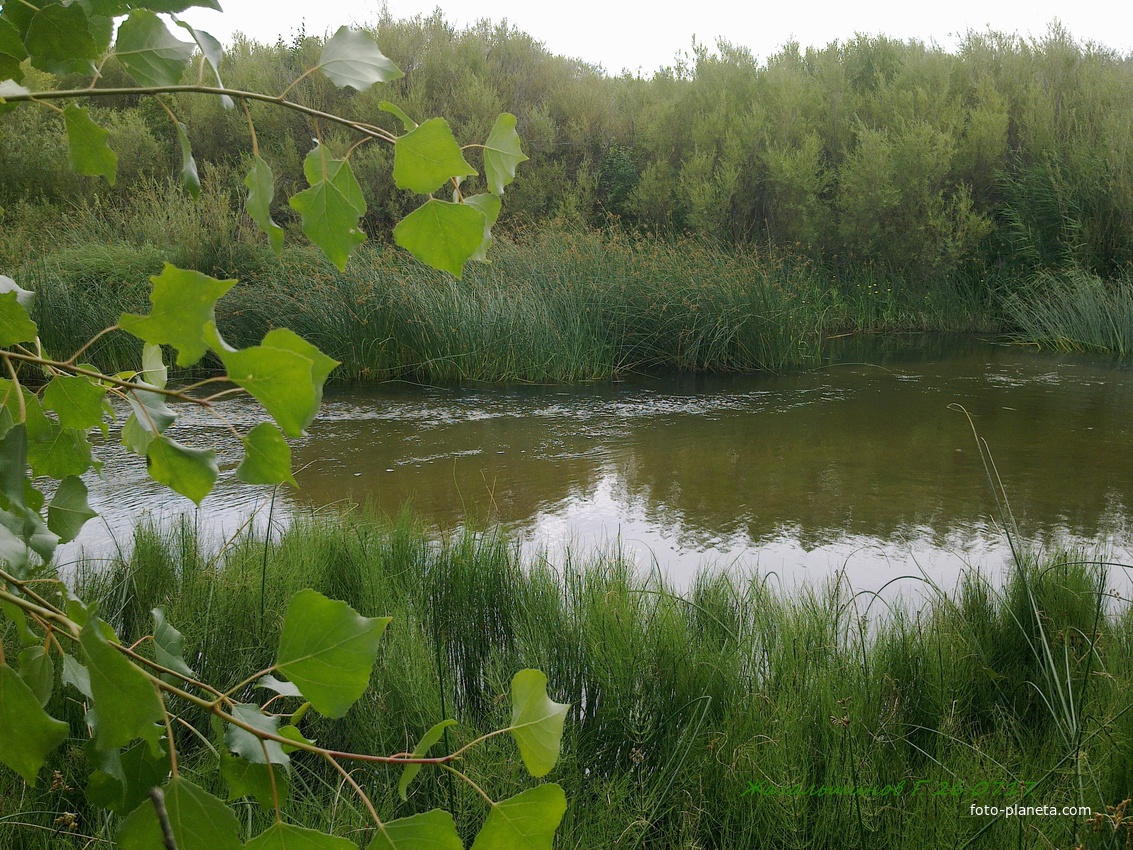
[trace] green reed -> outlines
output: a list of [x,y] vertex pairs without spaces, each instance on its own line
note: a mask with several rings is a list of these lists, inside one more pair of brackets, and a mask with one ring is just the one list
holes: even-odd
[[[186,656],[204,679],[226,688],[270,661],[280,625],[279,610],[292,591],[309,585],[370,615],[393,615],[373,689],[343,721],[320,721],[305,731],[327,746],[401,752],[444,713],[457,717],[453,745],[504,719],[501,697],[514,670],[533,665],[546,670],[556,698],[573,703],[562,762],[556,771],[572,805],[563,826],[564,847],[955,847],[976,836],[988,846],[1108,846],[1124,838],[1107,825],[1097,834],[1079,818],[979,818],[969,814],[972,803],[1020,803],[1014,782],[1038,782],[1026,802],[1061,806],[1081,803],[1100,813],[1129,797],[1133,778],[1133,619],[1127,603],[1107,598],[1101,563],[1068,553],[1026,560],[1001,584],[969,572],[952,592],[921,588],[896,601],[852,593],[844,581],[787,591],[757,573],[705,571],[683,592],[642,572],[615,552],[570,555],[561,566],[524,556],[498,532],[469,532],[438,539],[405,515],[393,523],[361,510],[350,515],[301,518],[271,542],[245,535],[220,550],[198,541],[191,527],[138,530],[129,559],[78,567],[73,581],[128,641],[151,629],[149,610],[161,604],[186,637]],[[76,792],[24,791],[7,775],[0,782],[0,847],[79,846],[83,842],[3,825],[7,819],[49,826],[59,810],[87,813]],[[291,812],[363,840],[366,820],[320,766],[297,760]],[[448,801],[444,777],[427,778],[404,805],[396,797],[397,772],[366,768],[360,774],[382,804],[381,815],[396,817]],[[524,787],[513,752],[502,744],[471,753],[466,767],[500,793]],[[62,753],[57,765],[68,785],[81,788],[88,768],[77,745]],[[213,757],[204,743],[185,737],[178,748],[207,782]],[[902,793],[815,796],[823,788],[903,788]],[[457,807],[474,830],[478,803],[458,791]],[[81,729],[81,708],[70,701],[52,708]],[[111,824],[86,824],[91,834],[106,835]],[[268,816],[247,808],[250,826]]]

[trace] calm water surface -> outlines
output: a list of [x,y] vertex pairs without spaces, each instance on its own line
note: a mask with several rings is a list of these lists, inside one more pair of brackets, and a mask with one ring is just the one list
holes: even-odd
[[[1036,545],[1104,544],[1114,556],[1131,562],[1128,511],[1133,494],[1133,371],[1106,359],[1047,354],[973,340],[849,341],[834,348],[826,366],[785,375],[645,377],[614,384],[582,387],[328,389],[323,412],[294,450],[301,490],[281,493],[275,509],[278,518],[304,508],[370,498],[391,514],[408,500],[425,521],[443,531],[468,522],[498,522],[527,549],[560,561],[567,545],[584,552],[618,545],[646,569],[659,569],[683,585],[703,566],[774,572],[785,582],[817,581],[843,569],[855,588],[876,589],[897,576],[925,574],[948,585],[969,566],[993,573],[1003,568],[1009,549],[970,423],[956,405],[965,408],[994,457],[1022,535]],[[111,548],[141,516],[166,521],[192,505],[149,482],[139,462],[111,477],[91,480],[92,501],[107,519],[90,523],[82,540],[91,552]],[[241,487],[233,476],[239,454],[230,446],[217,490],[194,516],[217,535],[231,533],[255,509],[262,524],[271,490]],[[224,432],[187,410],[174,437],[191,443],[195,434],[221,443]],[[253,405],[237,402],[225,408],[228,419],[251,426],[257,420]]]

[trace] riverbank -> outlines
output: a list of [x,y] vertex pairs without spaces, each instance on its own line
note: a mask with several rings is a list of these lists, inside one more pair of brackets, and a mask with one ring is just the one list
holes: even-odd
[[[129,561],[79,566],[74,585],[129,642],[152,629],[150,610],[160,604],[185,637],[185,656],[203,679],[226,688],[270,660],[287,598],[303,586],[349,602],[365,615],[393,615],[371,692],[343,721],[310,723],[303,730],[326,747],[401,752],[446,713],[458,719],[453,745],[503,719],[498,697],[514,670],[533,665],[548,673],[553,699],[572,702],[561,762],[551,777],[565,787],[570,806],[561,830],[563,847],[956,847],[973,838],[989,845],[1106,847],[1124,841],[1104,815],[1128,796],[1133,745],[1133,621],[1127,603],[1106,597],[1102,566],[1067,554],[1026,562],[1000,587],[969,575],[953,594],[927,592],[918,602],[889,605],[836,584],[786,596],[758,576],[704,574],[682,595],[619,558],[578,553],[559,574],[538,558],[523,558],[497,533],[464,534],[437,545],[407,516],[393,523],[364,512],[299,521],[270,541],[241,537],[219,553],[198,541],[188,526],[161,534],[139,529]],[[106,837],[113,826],[86,809],[79,791],[18,788],[0,777],[0,848],[83,847],[88,839],[53,835],[53,820],[63,811],[78,811],[81,835]],[[296,758],[291,815],[365,843],[367,818],[319,767]],[[360,774],[385,819],[448,803],[449,783],[429,774],[406,804],[397,800],[397,772],[366,768]],[[474,750],[463,768],[501,794],[524,781],[504,746]],[[1087,806],[1100,817],[1100,833],[1082,816],[974,817],[972,805]],[[185,734],[178,751],[203,783],[220,785],[208,746]],[[77,743],[55,763],[66,787],[82,788],[89,768]],[[473,829],[483,815],[475,799],[457,789],[457,821]],[[69,698],[51,709],[81,731],[81,707]],[[242,819],[253,835],[271,817],[249,805]]]
[[[1133,289],[1127,282],[1106,283],[1084,274],[1048,275],[1032,285],[970,286],[947,280],[925,280],[913,286],[869,267],[838,277],[803,259],[697,241],[638,238],[618,232],[550,228],[499,241],[490,266],[471,265],[463,282],[425,268],[395,248],[375,246],[360,250],[342,274],[311,248],[287,248],[281,258],[249,245],[231,246],[227,256],[206,258],[186,248],[172,251],[125,242],[87,243],[57,250],[14,271],[18,283],[37,292],[35,313],[47,351],[69,354],[124,313],[146,309],[149,276],[159,272],[164,259],[242,281],[217,307],[221,332],[236,345],[255,344],[271,327],[288,326],[342,363],[332,376],[337,381],[368,383],[401,380],[423,383],[484,382],[581,383],[663,371],[770,372],[818,362],[826,339],[842,335],[917,332],[981,332],[1055,349],[1109,351],[1122,355],[1133,349]],[[111,336],[100,341],[88,356],[110,372],[135,367],[137,355],[128,339]]]

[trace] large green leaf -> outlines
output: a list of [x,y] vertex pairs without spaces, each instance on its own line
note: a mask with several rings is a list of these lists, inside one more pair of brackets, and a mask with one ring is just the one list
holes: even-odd
[[193,678],[195,674],[185,661],[183,655],[183,635],[167,621],[163,607],[158,607],[151,610],[154,620],[154,627],[155,661],[162,666],[186,677]]
[[486,218],[481,211],[472,206],[431,199],[400,221],[393,231],[396,243],[430,266],[447,271],[460,279],[466,261],[473,257],[483,242]]
[[[247,842],[244,850],[357,850],[357,846],[350,840],[309,829],[278,822],[269,829]],[[426,850],[423,846],[418,850]]]
[[[240,726],[229,724],[225,732],[225,743],[234,754],[253,764],[276,764],[286,773],[290,768],[290,758],[283,750],[279,742],[261,737]],[[263,733],[278,735],[281,718],[264,714],[260,707],[254,704],[236,704],[231,711],[233,717]]]
[[54,690],[55,679],[54,674],[54,666],[50,654],[40,645],[23,648],[19,654],[19,675],[34,693],[41,706],[45,707],[50,699]]
[[259,229],[268,235],[271,248],[278,256],[281,252],[284,236],[283,229],[271,218],[270,208],[274,195],[274,177],[270,167],[257,153],[255,157],[252,169],[245,178],[245,185],[249,191],[245,204],[245,209]]
[[471,850],[551,850],[554,834],[566,809],[565,793],[558,784],[546,783],[494,804],[484,824],[474,840]]
[[200,197],[201,186],[196,162],[192,154],[191,144],[187,132],[187,127],[179,120],[176,124],[181,155],[181,163],[180,178],[182,187],[195,201]]
[[481,244],[473,255],[471,259],[481,262],[488,262],[487,253],[494,241],[491,233],[491,229],[498,217],[501,207],[501,200],[499,196],[491,193],[484,193],[463,198],[463,202],[481,211],[485,216],[485,223],[483,237]]
[[33,66],[53,74],[88,73],[101,52],[86,13],[79,2],[65,6],[53,2],[44,6],[32,16],[24,36],[24,44]]
[[178,84],[192,57],[194,45],[175,38],[162,20],[153,12],[146,10],[134,10],[119,27],[115,47],[115,53],[128,74],[141,86],[165,86]]
[[281,803],[287,798],[290,781],[289,775],[283,770],[266,763],[252,763],[224,749],[220,756],[220,771],[228,789],[228,801],[234,801],[246,796],[252,796],[266,810],[274,810],[276,794]]
[[[28,495],[36,492],[29,488],[27,477],[29,449],[28,428],[22,423],[9,428],[0,441],[0,556],[19,577],[23,576],[30,557],[29,550],[37,553],[45,560],[51,558],[59,539],[47,526],[38,512],[38,503],[29,504]],[[29,416],[38,409],[35,397],[29,394],[25,399]]]
[[152,309],[149,315],[122,314],[118,323],[123,329],[145,341],[156,345],[171,344],[178,350],[177,366],[189,366],[195,364],[209,348],[205,338],[205,326],[215,322],[215,302],[237,282],[233,279],[220,280],[196,271],[183,270],[166,263],[161,274],[150,278],[154,286],[150,296]]
[[0,80],[11,80],[18,82],[24,78],[20,66],[23,59],[28,58],[19,29],[7,19],[0,17]]
[[485,146],[485,169],[489,190],[496,195],[502,195],[506,186],[514,180],[516,169],[519,163],[528,159],[522,152],[519,137],[515,130],[517,117],[509,113],[501,113],[492,128]]
[[[219,70],[223,55],[223,47],[219,41],[209,33],[195,28],[185,21],[177,20],[177,25],[188,32],[212,70],[218,87],[223,89],[224,85],[220,77]],[[225,109],[230,109],[234,107],[234,103],[231,97],[227,95],[221,95],[221,102]]]
[[0,618],[7,618],[15,628],[19,642],[22,647],[38,646],[42,641],[30,628],[23,610],[13,603],[6,601],[0,601]]
[[365,199],[347,161],[331,159],[322,145],[318,145],[305,159],[304,172],[310,187],[291,197],[288,204],[302,215],[304,232],[340,270],[344,270],[349,256],[366,237],[359,228],[359,221],[366,210]]
[[219,472],[215,458],[216,452],[212,449],[197,449],[185,446],[161,434],[150,442],[146,455],[149,474],[154,480],[167,486],[190,499],[198,505],[212,490]]
[[400,188],[424,194],[438,190],[447,180],[478,174],[466,160],[447,122],[439,117],[427,121],[396,140],[393,173],[396,185]]
[[373,37],[369,33],[342,26],[326,43],[320,56],[319,67],[339,88],[349,86],[361,92],[375,83],[392,81],[404,76],[398,67],[382,53]]
[[293,351],[260,345],[240,350],[223,350],[219,352],[229,380],[245,389],[260,402],[288,436],[299,437],[317,414],[319,403],[312,374],[313,361]]
[[45,414],[37,398],[30,396],[26,400],[26,421],[28,437],[28,461],[34,474],[59,479],[84,473],[92,465],[91,446],[84,432],[76,429],[63,427],[60,423]]
[[381,636],[391,618],[368,618],[360,615],[344,602],[331,600],[311,589],[299,591],[291,600],[280,639],[276,668],[296,684],[317,711],[331,718],[342,717],[366,689],[375,662]]
[[245,483],[272,485],[288,482],[293,486],[299,487],[291,471],[291,449],[280,430],[270,423],[264,422],[254,427],[243,439],[245,450],[245,457],[237,468],[237,477]]
[[35,694],[12,668],[0,664],[0,761],[18,773],[30,784],[34,784],[36,777],[48,754],[67,738],[69,728],[67,724],[46,714]]
[[559,756],[563,727],[570,705],[556,703],[548,697],[546,689],[547,678],[540,670],[524,669],[514,675],[511,687],[512,711],[511,730],[525,765],[532,776],[539,777],[546,775],[553,767]]
[[117,156],[107,143],[109,132],[98,125],[90,118],[87,109],[70,103],[64,110],[64,119],[68,142],[68,152],[71,169],[78,174],[86,176],[104,176],[112,187],[115,183],[117,166]]
[[30,319],[27,311],[19,301],[19,293],[12,291],[0,293],[0,347],[8,347],[18,343],[34,341],[38,333],[37,325]]
[[[222,801],[180,776],[175,776],[164,789],[166,810],[177,850],[241,850],[242,846],[238,838],[240,825],[231,809]],[[116,838],[120,850],[160,850],[165,847],[162,831],[153,805],[147,799],[121,823]]]
[[[436,724],[425,733],[411,754],[415,758],[425,758],[428,752],[443,736],[446,729],[457,724],[455,720],[448,719]],[[398,789],[402,800],[407,800],[407,788],[422,768],[422,764],[407,764],[403,770]]]
[[434,810],[387,822],[378,828],[367,850],[463,850],[463,844],[457,832],[454,820],[449,812],[439,809]]
[[61,481],[48,507],[47,528],[58,537],[61,543],[66,543],[75,539],[85,523],[98,515],[88,503],[88,491],[82,480],[77,476],[68,476]]
[[59,422],[63,427],[84,430],[99,426],[103,423],[104,401],[107,389],[82,376],[56,375],[50,382],[43,394],[43,405],[56,413]]
[[88,671],[92,699],[99,718],[95,742],[99,748],[105,750],[123,747],[138,737],[150,743],[151,751],[157,752],[161,729],[158,725],[164,718],[163,705],[153,682],[115,647],[107,639],[97,617],[91,617],[80,633],[80,642]]
[[401,122],[405,131],[409,132],[417,128],[419,125],[403,111],[399,106],[388,101],[381,101],[379,104],[379,109],[393,115],[398,118]]
[[148,744],[138,741],[122,750],[100,751],[91,740],[85,748],[87,761],[93,768],[86,786],[86,795],[89,802],[124,816],[144,802],[148,802],[148,790],[163,783],[170,772],[171,762],[168,753],[152,753]]
[[217,0],[130,0],[128,6],[141,6],[154,12],[169,13],[174,13],[183,11],[193,7],[208,8],[219,12],[223,9]]

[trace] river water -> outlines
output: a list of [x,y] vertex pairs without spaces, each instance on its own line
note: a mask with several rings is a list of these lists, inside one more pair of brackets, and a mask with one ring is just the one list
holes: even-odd
[[[972,339],[890,338],[835,342],[823,366],[782,375],[641,377],[595,386],[329,388],[320,417],[293,447],[301,490],[281,490],[274,511],[283,522],[296,511],[369,499],[392,515],[408,500],[426,523],[440,531],[497,522],[527,551],[561,561],[569,545],[575,555],[616,548],[683,586],[703,568],[772,572],[786,585],[819,581],[841,571],[857,589],[877,589],[901,575],[924,576],[949,587],[966,568],[996,574],[1008,563],[1009,543],[972,427],[988,446],[1021,537],[1029,546],[1103,546],[1111,556],[1131,562],[1128,510],[1133,500],[1133,370],[1105,358],[1049,354]],[[230,441],[221,453],[221,481],[199,510],[147,480],[142,463],[132,458],[112,476],[90,480],[92,503],[105,517],[89,523],[79,542],[95,555],[129,539],[128,529],[142,517],[165,523],[185,511],[217,537],[233,532],[252,511],[264,523],[271,489],[242,487],[234,479],[238,449]],[[224,430],[188,410],[171,433],[177,440],[225,442]],[[223,409],[228,420],[248,427],[258,421],[254,405],[236,400]],[[101,448],[104,457],[122,452],[111,444]]]

